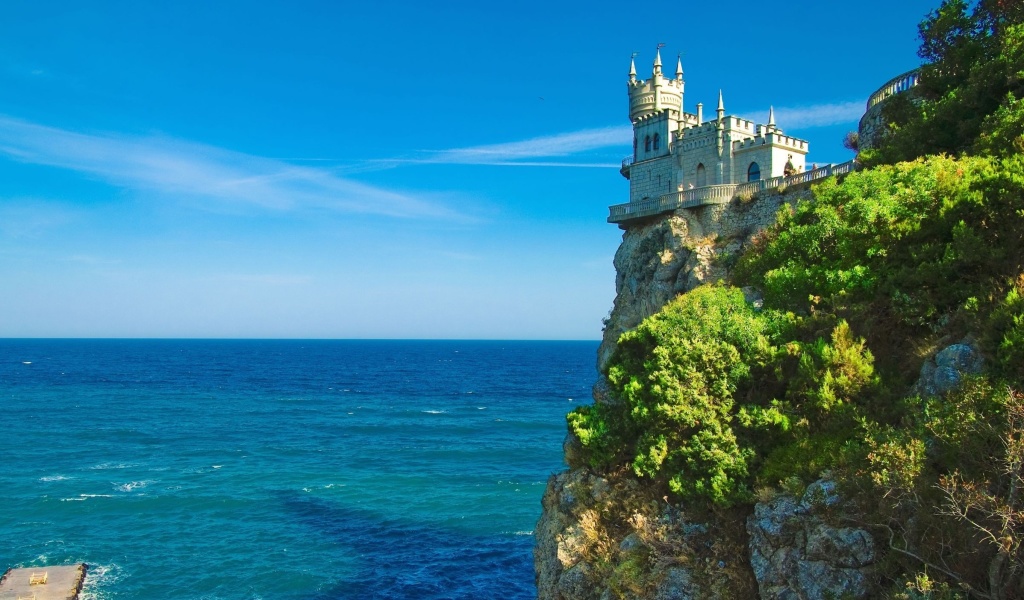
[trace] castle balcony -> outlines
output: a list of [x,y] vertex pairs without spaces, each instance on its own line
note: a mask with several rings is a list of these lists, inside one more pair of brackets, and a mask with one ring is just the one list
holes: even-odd
[[910,90],[918,85],[920,78],[920,69],[915,69],[898,76],[888,81],[869,97],[867,104],[867,110],[871,109],[878,104],[892,96]]
[[629,155],[623,159],[620,168],[620,172],[626,179],[630,179],[630,169],[634,161],[634,155]]
[[738,184],[711,185],[667,194],[655,199],[647,199],[609,207],[608,222],[621,224],[632,220],[644,218],[681,209],[717,204],[727,204],[741,194],[757,194],[763,191],[770,191],[780,187],[811,183],[811,182],[833,176],[845,175],[855,170],[857,165],[854,160],[837,165],[826,165],[813,170],[789,176],[781,176],[768,179]]

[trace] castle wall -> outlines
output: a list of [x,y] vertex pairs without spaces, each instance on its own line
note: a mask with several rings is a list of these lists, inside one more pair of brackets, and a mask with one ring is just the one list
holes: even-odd
[[[657,115],[640,119],[634,124],[634,130],[637,142],[637,148],[635,156],[636,162],[669,155],[671,136],[670,132],[674,130],[675,119],[670,119],[667,113],[663,113]],[[645,138],[649,135],[653,141],[655,135],[660,136],[659,149],[655,150],[652,143],[652,151],[645,151]]]
[[668,193],[676,191],[676,184],[673,179],[675,158],[671,156],[665,156],[661,158],[632,164],[630,175],[630,202],[640,201],[646,198],[657,198]]

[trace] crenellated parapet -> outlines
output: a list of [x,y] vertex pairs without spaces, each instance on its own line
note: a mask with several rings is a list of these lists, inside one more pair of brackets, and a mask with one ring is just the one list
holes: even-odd
[[676,76],[673,80],[663,76],[660,49],[656,53],[651,76],[648,80],[641,80],[636,77],[635,61],[631,60],[629,79],[627,86],[629,97],[629,113],[631,121],[657,114],[667,110],[678,112],[682,112],[684,89],[683,73],[680,60],[677,64]]

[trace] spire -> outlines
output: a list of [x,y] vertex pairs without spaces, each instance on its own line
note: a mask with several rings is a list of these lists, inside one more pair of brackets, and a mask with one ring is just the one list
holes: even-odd
[[682,80],[683,76],[683,70],[681,62],[681,55],[677,57],[676,80]]
[[775,127],[776,123],[775,124],[775,119],[773,106],[770,106],[769,116],[767,125],[770,127]]
[[656,76],[660,75],[662,70],[662,63],[660,55],[660,48],[661,46],[660,43],[656,51],[656,56],[653,65],[653,74]]
[[636,53],[631,56],[629,73],[629,78],[630,82],[636,81],[636,76],[635,57]]
[[724,112],[724,106],[722,90],[720,89],[718,102],[717,111],[722,112]]

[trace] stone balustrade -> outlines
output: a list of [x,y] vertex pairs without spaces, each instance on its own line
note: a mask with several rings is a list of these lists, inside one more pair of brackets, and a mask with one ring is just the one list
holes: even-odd
[[888,81],[869,97],[867,104],[867,111],[876,105],[888,98],[899,93],[906,91],[918,85],[920,76],[920,69],[915,69],[898,76]]
[[712,204],[726,204],[736,197],[747,194],[751,195],[785,186],[807,183],[828,177],[842,175],[852,172],[856,167],[855,160],[836,165],[827,165],[805,172],[739,184],[712,185],[675,192],[651,199],[611,206],[607,221],[611,223],[620,223],[635,219],[647,217],[684,208],[692,208]]

